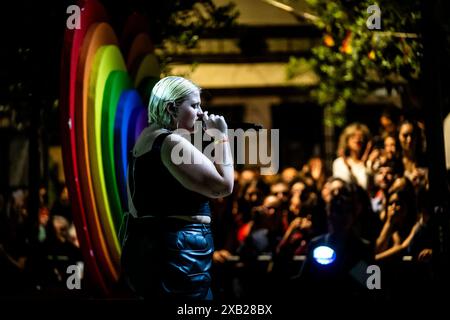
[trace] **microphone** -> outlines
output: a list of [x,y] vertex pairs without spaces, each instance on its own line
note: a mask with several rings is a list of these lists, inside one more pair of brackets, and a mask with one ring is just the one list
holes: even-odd
[[231,129],[241,129],[246,130],[250,129],[259,130],[263,129],[263,126],[259,124],[252,123],[246,122],[231,122],[228,124],[228,128]]
[[[252,123],[246,122],[229,122],[231,123],[227,123],[228,127],[228,129],[233,129],[235,130],[240,129],[244,130],[253,129],[257,131],[263,129],[263,126],[259,124]],[[201,121],[202,123],[202,127],[204,131],[206,130],[206,126],[204,121],[202,117]]]

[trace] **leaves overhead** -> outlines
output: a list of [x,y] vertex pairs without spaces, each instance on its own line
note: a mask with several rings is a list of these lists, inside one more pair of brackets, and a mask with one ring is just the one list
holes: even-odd
[[320,82],[318,86],[312,93],[320,105],[326,108],[325,124],[341,126],[345,125],[345,109],[348,102],[368,95],[372,87],[384,87],[393,88],[417,80],[420,73],[420,60],[422,53],[422,45],[419,31],[420,13],[420,2],[416,0],[407,0],[393,1],[381,0],[377,2],[380,12],[381,28],[370,30],[365,23],[374,12],[368,12],[367,8],[375,3],[371,0],[338,0],[334,1],[320,0],[306,0],[310,8],[319,18],[312,22],[323,31],[322,41],[312,49],[312,57],[308,60],[303,59],[291,58],[288,68],[288,77],[293,77],[298,74],[298,67],[308,65],[320,76]]

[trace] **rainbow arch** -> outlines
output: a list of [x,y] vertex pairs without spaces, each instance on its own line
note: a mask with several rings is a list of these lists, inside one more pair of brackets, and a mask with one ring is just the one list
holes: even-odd
[[120,270],[120,246],[118,234],[123,215],[127,208],[126,185],[126,172],[128,154],[147,122],[147,114],[142,97],[148,100],[148,94],[160,76],[160,70],[148,32],[148,25],[143,17],[137,13],[130,16],[126,24],[120,42],[109,22],[105,10],[97,0],[85,0],[78,3],[81,8],[81,29],[66,30],[61,63],[61,128],[64,168],[71,201],[74,220],[90,280],[104,293],[109,293],[119,278]]

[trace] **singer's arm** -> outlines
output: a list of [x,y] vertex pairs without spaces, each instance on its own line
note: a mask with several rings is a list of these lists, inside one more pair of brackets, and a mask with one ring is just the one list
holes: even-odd
[[[185,187],[190,190],[197,192],[211,198],[219,198],[231,194],[233,188],[234,178],[234,173],[230,148],[229,143],[225,141],[215,144],[216,152],[223,153],[223,159],[222,163],[214,163],[187,140],[180,136],[173,134],[168,138],[164,139],[161,149],[161,157],[164,164],[175,178]],[[180,156],[181,153],[183,159],[190,159],[189,163],[182,162],[178,164],[173,160],[173,156]]]
[[[234,170],[233,159],[230,146],[229,140],[227,135],[223,135],[217,139],[216,139],[214,143],[215,151],[215,155],[214,159],[210,159],[214,164],[219,174],[227,181],[234,181]],[[222,197],[224,196],[223,192],[217,192],[213,197]],[[234,187],[232,182],[231,189]]]

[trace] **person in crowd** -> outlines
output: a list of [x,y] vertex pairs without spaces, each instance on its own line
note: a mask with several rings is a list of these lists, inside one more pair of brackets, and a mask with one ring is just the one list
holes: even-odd
[[60,190],[58,199],[55,202],[51,208],[50,213],[51,217],[56,215],[61,216],[65,218],[70,222],[68,223],[72,223],[73,219],[72,214],[72,209],[70,203],[68,189],[66,185],[62,185]]
[[[50,217],[47,225],[46,236],[45,240],[37,246],[36,250],[32,255],[30,263],[33,275],[33,280],[39,289],[50,294],[56,294],[61,293],[67,290],[68,267],[80,265],[83,261],[81,250],[71,240],[70,230],[71,226],[70,222],[64,217],[59,215],[55,215]],[[80,281],[84,280],[80,277]]]
[[417,230],[412,239],[407,249],[407,254],[411,255],[415,261],[424,262],[430,262],[431,260],[433,249],[433,235],[434,223],[432,217],[432,207],[431,203],[430,194],[428,190],[422,189],[418,195],[417,194],[418,200],[418,209],[419,213],[418,222],[418,226]]
[[418,188],[421,186],[426,186],[428,182],[428,171],[425,159],[425,149],[423,135],[421,128],[418,126],[417,122],[409,120],[405,120],[400,124],[398,138],[400,143],[402,154],[402,158],[405,170],[404,175]]
[[38,219],[38,235],[37,237],[39,242],[41,243],[45,241],[47,235],[46,234],[47,225],[49,220],[50,215],[50,211],[48,207],[48,197],[47,190],[44,186],[39,189],[39,200],[40,206],[39,204]]
[[327,179],[328,175],[326,169],[325,164],[322,158],[316,156],[310,158],[307,163],[303,167],[301,171],[304,176],[313,178],[314,184],[317,191],[321,190]]
[[[239,278],[244,297],[249,298],[261,298],[268,292],[271,285],[271,280],[270,276],[273,264],[271,260],[275,252],[277,246],[284,232],[284,225],[282,220],[281,201],[276,195],[269,195],[265,197],[261,206],[253,208],[252,215],[252,219],[249,224],[249,230],[237,252],[240,258],[242,264]],[[266,283],[266,288],[259,288],[257,283]],[[270,257],[262,262],[259,257]]]
[[399,123],[401,117],[400,112],[395,106],[390,108],[385,108],[382,112],[379,118],[379,122],[380,126],[379,134],[374,139],[374,143],[376,146],[379,142],[381,146],[383,139],[387,136],[396,136]]
[[22,294],[27,287],[29,278],[27,272],[27,267],[31,250],[31,246],[32,236],[30,230],[30,222],[27,207],[28,195],[28,191],[21,188],[13,190],[5,206],[4,214],[0,232],[0,296]]
[[280,203],[280,205],[281,215],[284,222],[285,227],[287,227],[288,222],[289,208],[289,196],[290,194],[289,185],[280,179],[270,186],[270,194],[275,196],[279,199]]
[[289,185],[283,181],[279,181],[270,186],[270,193],[278,198],[283,205],[287,204],[289,195]]
[[385,221],[386,209],[385,211],[387,200],[389,195],[389,191],[394,181],[398,178],[402,177],[404,170],[403,165],[400,159],[396,158],[388,159],[389,158],[384,158],[380,160],[380,161],[374,174],[374,194],[371,200],[372,204],[372,208],[374,212],[378,215],[381,221]]
[[399,154],[400,150],[399,143],[397,138],[396,135],[389,135],[384,138],[383,144],[384,150],[384,155],[388,160],[398,158],[401,156]]
[[293,167],[288,167],[284,169],[283,169],[280,175],[281,181],[287,184],[288,185],[290,185],[294,179],[299,175],[298,170]]
[[373,249],[367,241],[359,237],[354,231],[353,225],[358,214],[358,203],[357,184],[337,181],[330,185],[330,197],[327,207],[327,212],[329,227],[328,232],[313,239],[308,245],[307,256],[298,275],[294,279],[292,290],[299,289],[311,299],[347,297],[357,294],[363,294],[367,291],[366,282],[366,266],[372,264],[374,257]]
[[345,128],[340,136],[338,150],[338,158],[333,161],[333,176],[341,179],[347,182],[355,182],[365,189],[368,189],[369,177],[365,162],[368,155],[369,146],[368,145],[370,134],[369,130],[366,125],[358,123],[353,123]]
[[259,206],[262,204],[264,197],[268,192],[268,188],[262,180],[258,179],[259,180],[253,180],[248,182],[243,186],[236,202],[237,206],[234,213],[234,219],[236,223],[238,231],[237,232],[237,239],[241,244],[248,233],[250,229],[250,223],[252,219],[252,212],[254,208]]
[[420,224],[419,222],[415,194],[412,184],[407,178],[403,177],[395,180],[390,189],[386,210],[386,214],[383,227],[376,241],[376,260],[383,260],[391,258],[398,257],[405,252],[407,248],[410,244]]
[[250,257],[255,257],[261,254],[272,254],[275,250],[276,246],[284,233],[284,229],[283,218],[281,208],[281,202],[279,198],[274,195],[269,195],[264,198],[262,205],[258,207],[254,207],[252,211],[252,218],[247,236],[245,237],[243,246],[240,250],[241,254],[247,255]]

